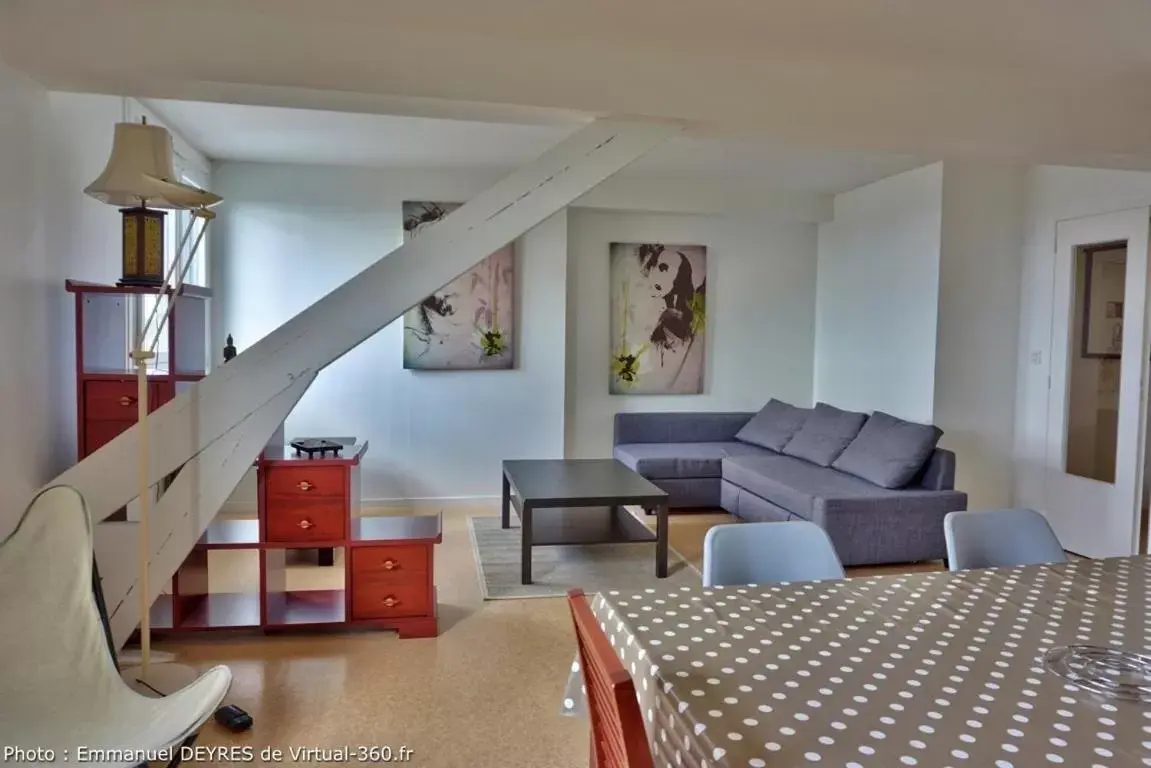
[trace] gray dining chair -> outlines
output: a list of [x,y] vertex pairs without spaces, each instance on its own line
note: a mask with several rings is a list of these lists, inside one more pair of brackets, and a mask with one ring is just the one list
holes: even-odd
[[835,579],[845,578],[844,569],[826,532],[815,524],[803,521],[748,523],[717,526],[710,529],[704,538],[703,586],[710,587]]
[[958,511],[947,514],[943,520],[949,570],[956,571],[973,569],[1068,562],[1068,557],[1059,540],[1044,516],[1035,510],[1022,508],[984,511]]

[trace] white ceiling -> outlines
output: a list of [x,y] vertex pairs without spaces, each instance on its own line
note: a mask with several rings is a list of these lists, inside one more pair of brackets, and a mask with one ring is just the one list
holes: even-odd
[[695,136],[754,137],[790,144],[887,151],[934,156],[959,154],[1126,167],[1151,167],[1151,3],[1146,0],[539,0],[196,0],[5,0],[0,3],[0,56],[50,87],[152,97],[517,122],[562,122],[566,117],[637,114],[685,120]]
[[[147,100],[147,104],[188,141],[215,160],[407,168],[504,168],[517,166],[536,157],[577,127],[573,125],[529,125],[168,100]],[[736,177],[759,180],[774,189],[821,193],[841,192],[931,161],[927,159],[886,153],[785,148],[762,141],[679,138],[671,141],[637,161],[629,170],[640,172]]]

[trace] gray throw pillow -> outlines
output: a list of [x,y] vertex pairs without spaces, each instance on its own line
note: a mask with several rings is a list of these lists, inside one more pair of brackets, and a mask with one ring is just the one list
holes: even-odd
[[821,402],[816,405],[802,427],[786,445],[782,452],[788,455],[825,467],[830,466],[848,446],[860,431],[868,417],[863,413],[845,411]]
[[914,423],[877,411],[869,419],[857,436],[832,465],[834,469],[850,474],[882,487],[892,489],[904,487],[916,477],[930,457],[943,433],[937,426]]
[[772,398],[734,437],[738,441],[769,449],[777,452],[782,451],[784,447],[800,429],[811,412],[811,409],[799,408]]

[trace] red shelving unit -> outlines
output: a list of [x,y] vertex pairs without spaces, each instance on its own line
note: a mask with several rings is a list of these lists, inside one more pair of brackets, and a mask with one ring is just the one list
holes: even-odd
[[[137,384],[134,364],[129,357],[135,342],[133,317],[144,313],[144,297],[160,297],[161,289],[142,286],[121,286],[66,280],[65,287],[75,298],[76,368],[78,460],[85,458],[137,422]],[[209,289],[186,284],[174,298],[168,290],[166,295],[175,305],[166,329],[166,353],[149,371],[149,412],[157,409],[204,377],[210,369],[207,338]]]
[[[434,546],[442,540],[442,516],[361,517],[360,503],[360,465],[368,443],[345,447],[343,456],[301,457],[283,443],[282,429],[257,460],[258,520],[218,520],[211,523],[172,579],[170,594],[163,594],[151,608],[153,634],[187,631],[372,627],[396,630],[401,637],[430,637],[438,634],[434,578]],[[105,285],[68,280],[65,288],[76,296],[78,444],[80,460],[135,424],[137,416],[137,380],[130,356],[134,340],[132,316],[141,311],[141,296],[159,296],[159,289]],[[167,353],[150,372],[149,409],[157,409],[208,374],[207,321],[210,290],[186,285],[171,300],[176,303],[167,330]],[[288,555],[297,550],[342,550],[342,589],[293,590],[288,587]],[[259,585],[254,591],[238,593],[212,592],[209,581],[210,553],[222,550],[249,550],[259,557]]]
[[[269,446],[257,461],[258,520],[225,520],[212,523],[173,579],[173,594],[162,596],[152,608],[152,631],[158,634],[189,631],[260,629],[266,631],[364,627],[396,630],[402,638],[436,636],[438,629],[434,577],[434,546],[442,540],[442,515],[361,517],[359,502],[359,466],[368,444],[349,446],[347,456],[319,458],[298,457],[282,445]],[[208,581],[210,552],[220,550],[249,550],[259,555],[259,591],[240,593],[212,593]],[[289,583],[289,560],[294,552],[330,549],[344,552],[340,570],[343,589],[291,589]]]

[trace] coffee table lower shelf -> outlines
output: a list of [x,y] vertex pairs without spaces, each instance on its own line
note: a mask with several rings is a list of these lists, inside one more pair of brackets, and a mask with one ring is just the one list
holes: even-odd
[[568,545],[586,545],[616,543],[657,542],[657,534],[622,506],[600,506],[596,507],[560,507],[538,508],[532,510],[531,546]]

